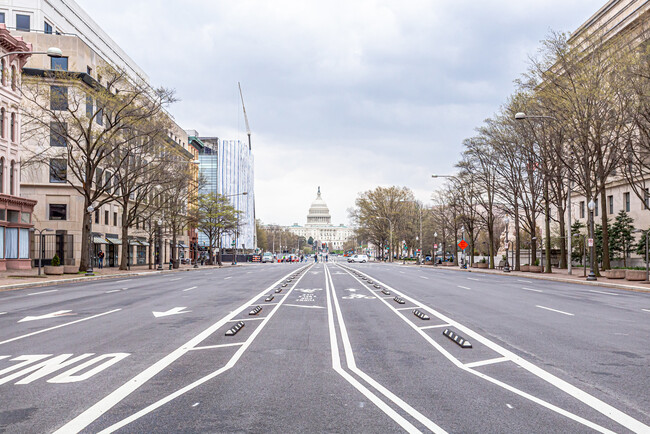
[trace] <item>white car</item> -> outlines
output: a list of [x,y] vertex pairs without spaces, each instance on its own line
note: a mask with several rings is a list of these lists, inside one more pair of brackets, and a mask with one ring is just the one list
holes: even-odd
[[272,253],[268,252],[267,252],[262,255],[261,263],[271,262],[272,264],[273,260],[273,257]]
[[364,254],[356,254],[348,258],[348,262],[350,263],[354,262],[365,263],[368,261],[368,256]]

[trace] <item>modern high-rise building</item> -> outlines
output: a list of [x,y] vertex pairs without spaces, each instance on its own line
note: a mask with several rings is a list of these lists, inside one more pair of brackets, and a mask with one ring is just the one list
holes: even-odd
[[[254,158],[252,152],[247,143],[239,140],[222,140],[216,137],[198,137],[198,133],[194,131],[188,131],[190,144],[199,149],[199,171],[202,182],[199,193],[217,193],[228,197],[234,207],[241,212],[239,220],[237,233],[224,235],[221,241],[222,247],[227,248],[235,247],[248,250],[256,248],[255,207],[254,176]],[[207,247],[208,239],[204,234],[199,233],[198,242],[201,247]]]

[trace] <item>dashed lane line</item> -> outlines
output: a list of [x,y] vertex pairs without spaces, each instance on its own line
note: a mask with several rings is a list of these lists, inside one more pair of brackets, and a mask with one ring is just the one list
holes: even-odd
[[195,286],[185,289],[183,289],[182,292],[184,292],[192,290],[197,288],[197,286]]
[[503,362],[511,360],[506,357],[497,357],[499,358],[495,358],[484,360],[478,361],[465,364],[465,367],[470,368],[474,368],[491,364]]
[[244,342],[240,342],[236,343],[231,343],[214,345],[204,346],[191,348],[190,351],[195,351],[199,350],[212,349],[228,347],[239,346],[240,346],[246,343]]
[[225,277],[224,280],[227,280],[232,278],[232,276],[228,276],[230,277]]
[[547,307],[539,305],[536,305],[536,307],[547,310],[555,312],[569,316],[575,316],[573,315],[575,314],[562,311]]
[[650,312],[650,309],[641,309],[641,310],[646,312]]
[[602,294],[607,295],[615,296],[619,296],[620,294],[613,293],[609,292],[594,290],[587,290],[590,292]]
[[471,288],[463,286],[458,285],[457,287],[463,289],[467,290],[471,290]]
[[50,290],[44,291],[33,293],[25,294],[29,296],[43,294],[47,293],[56,292],[59,290],[57,289],[53,289],[55,290]]
[[521,289],[523,290],[537,292],[541,292],[539,293],[543,292],[543,290],[535,289],[534,288],[522,287]]
[[476,281],[480,281],[480,279],[472,278],[466,278],[469,280]]
[[426,326],[418,327],[422,330],[427,329],[440,328],[444,327],[448,327],[451,325],[446,323],[444,324],[440,324],[436,325]]

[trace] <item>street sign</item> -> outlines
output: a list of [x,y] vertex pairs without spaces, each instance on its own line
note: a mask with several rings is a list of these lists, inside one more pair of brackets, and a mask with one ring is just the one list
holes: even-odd
[[468,244],[465,240],[461,240],[458,244],[458,247],[462,250],[464,251],[468,246]]
[[505,248],[506,250],[509,249],[509,244],[507,241],[505,244]]
[[593,247],[594,243],[594,242],[593,238],[589,238],[588,241],[588,245],[589,247]]
[[438,248],[438,244],[434,244],[434,249],[437,249]]

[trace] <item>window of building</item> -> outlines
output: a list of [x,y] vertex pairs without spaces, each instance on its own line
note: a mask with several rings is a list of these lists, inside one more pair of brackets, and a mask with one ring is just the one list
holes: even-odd
[[650,192],[648,188],[645,188],[644,202],[645,208],[645,209],[649,209],[650,207]]
[[53,29],[51,25],[46,21],[44,23],[44,33],[47,34],[51,34],[53,33]]
[[105,217],[104,219],[104,223],[105,225],[109,225],[109,211],[107,210],[105,210],[104,217]]
[[624,193],[625,209],[626,213],[630,211],[630,194],[631,193],[628,192]]
[[7,215],[8,213],[8,218],[7,220],[12,223],[18,223],[20,218],[20,212],[16,210],[8,210]]
[[97,108],[96,121],[98,125],[103,125],[103,108],[98,106]]
[[95,210],[94,217],[94,223],[99,224],[100,214],[99,215],[99,210]]
[[15,162],[13,159],[10,164],[10,176],[9,185],[10,193],[11,195],[15,195]]
[[22,212],[21,215],[21,223],[23,223],[27,224],[31,223],[31,213],[27,212]]
[[67,204],[49,204],[49,220],[67,220]]
[[608,203],[609,213],[610,215],[614,213],[614,206],[613,195],[609,195],[611,196],[608,196]]
[[6,259],[14,259],[18,258],[18,228],[5,228],[5,248],[6,246],[5,254]]
[[2,69],[0,73],[1,75],[1,82],[3,86],[6,86],[6,63],[4,59],[3,58],[0,62],[0,65]]
[[10,116],[10,138],[11,142],[15,142],[16,140],[16,117],[15,113],[12,112]]
[[57,147],[67,147],[67,124],[63,123],[55,122],[50,122],[50,146]]
[[50,159],[50,183],[59,183],[66,182],[67,178],[67,161],[63,159]]
[[87,66],[87,74],[90,75],[92,74],[92,68],[89,66]]
[[0,193],[4,193],[4,169],[5,161],[4,157],[1,157],[0,160]]
[[18,87],[17,85],[18,75],[17,71],[15,66],[12,66],[11,69],[11,87],[13,91],[16,91]]
[[92,117],[94,112],[93,109],[93,100],[92,96],[88,95],[86,97],[86,114],[88,118],[91,118]]
[[0,23],[5,23],[5,14],[4,12],[0,12]]
[[50,86],[50,110],[68,110],[68,88],[64,86]]
[[598,199],[594,199],[594,205],[595,203],[594,210],[594,215],[597,216],[599,215],[599,201]]
[[51,60],[51,69],[54,70],[67,71],[68,69],[68,57],[52,57]]
[[[6,215],[6,210],[4,209],[0,209],[0,221],[5,221],[6,219],[5,213]],[[0,231],[1,233],[1,228]]]
[[16,17],[16,30],[29,32],[31,27],[30,24],[31,17],[29,15],[17,14]]
[[4,108],[0,108],[0,136],[1,138],[5,138],[5,116],[6,112]]
[[585,203],[584,201],[580,201],[580,218],[584,218],[585,216]]
[[114,212],[113,215],[113,226],[118,226],[117,221],[118,223],[118,216],[117,212]]

